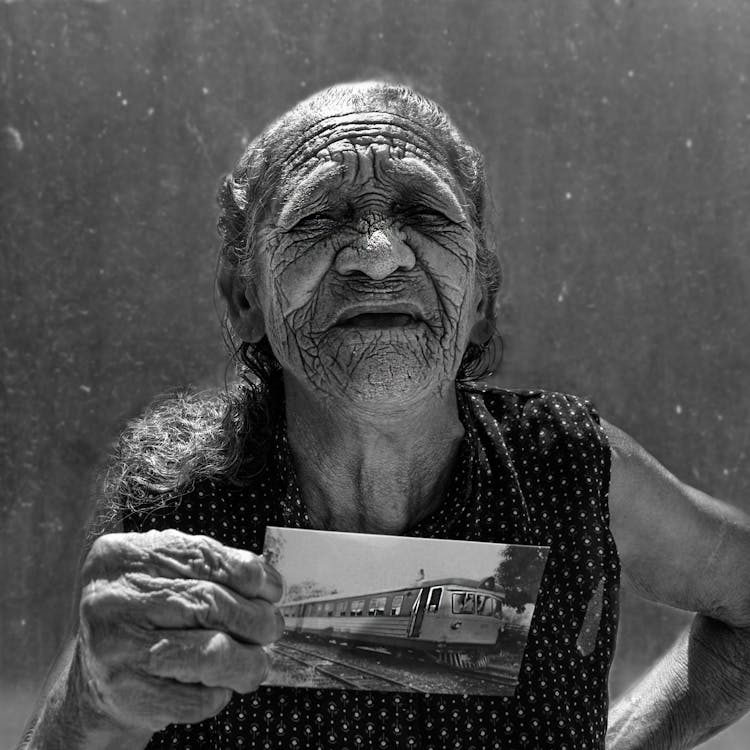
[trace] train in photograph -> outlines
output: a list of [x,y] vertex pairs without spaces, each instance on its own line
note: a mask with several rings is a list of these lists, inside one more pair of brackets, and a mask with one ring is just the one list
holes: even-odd
[[335,594],[298,600],[280,606],[286,622],[286,632],[363,646],[382,647],[392,651],[404,650],[429,654],[438,662],[460,667],[474,667],[486,664],[489,653],[495,650],[506,628],[503,591],[495,585],[494,579],[443,578],[438,580],[422,581],[409,587],[344,596]]

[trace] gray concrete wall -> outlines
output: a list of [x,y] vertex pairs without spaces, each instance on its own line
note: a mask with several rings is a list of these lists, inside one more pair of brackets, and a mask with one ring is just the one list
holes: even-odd
[[[749,510],[750,319],[750,6],[743,0],[643,0],[445,0],[313,1],[193,0],[89,2],[27,0],[0,4],[0,218],[2,222],[0,446],[0,745],[10,744],[66,628],[81,526],[89,510],[91,481],[119,428],[155,395],[174,387],[220,381],[224,359],[212,294],[216,185],[246,143],[264,124],[305,95],[332,82],[387,74],[411,82],[442,102],[486,154],[497,208],[497,230],[507,275],[501,326],[507,346],[499,383],[572,391],[593,397],[605,417],[630,432],[678,475]],[[613,693],[621,691],[671,642],[686,616],[639,600],[626,587]],[[749,721],[708,744],[724,750],[748,747]]]

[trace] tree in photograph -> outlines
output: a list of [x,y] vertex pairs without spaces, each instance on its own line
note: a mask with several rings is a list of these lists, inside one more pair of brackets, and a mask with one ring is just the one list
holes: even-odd
[[548,553],[547,548],[510,545],[501,552],[499,561],[494,576],[498,585],[504,589],[506,605],[515,608],[518,613],[523,612],[527,603],[535,602]]
[[264,546],[263,556],[266,562],[275,567],[278,567],[280,561],[284,554],[285,540],[282,536],[273,531],[268,529],[266,533],[265,548]]
[[303,599],[313,598],[336,595],[338,592],[336,588],[327,587],[315,581],[307,579],[301,582],[293,584],[288,588],[287,597],[288,601],[297,601]]

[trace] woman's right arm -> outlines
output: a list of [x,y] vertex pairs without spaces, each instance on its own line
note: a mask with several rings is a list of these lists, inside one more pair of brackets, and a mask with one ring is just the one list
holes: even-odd
[[76,633],[60,659],[41,702],[19,747],[27,750],[142,749],[154,732],[172,723],[196,723],[223,710],[234,692],[253,692],[265,678],[269,666],[263,646],[283,635],[283,619],[274,604],[281,598],[283,584],[278,573],[252,552],[226,547],[212,538],[168,530],[142,533],[108,533],[96,539],[82,565],[79,615]]

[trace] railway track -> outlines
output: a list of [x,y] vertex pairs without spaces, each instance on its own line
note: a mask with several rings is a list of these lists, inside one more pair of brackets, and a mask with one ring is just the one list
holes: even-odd
[[[347,663],[313,651],[284,643],[276,643],[273,649],[282,655],[308,667],[313,667],[315,671],[348,687],[363,690],[382,690],[406,692],[428,692],[410,684],[386,676],[365,668]],[[311,661],[311,657],[322,661],[324,663],[315,663]]]
[[491,685],[498,685],[504,688],[514,689],[517,683],[517,677],[515,672],[507,672],[490,667],[491,668],[476,670],[461,670],[461,674],[466,675]]

